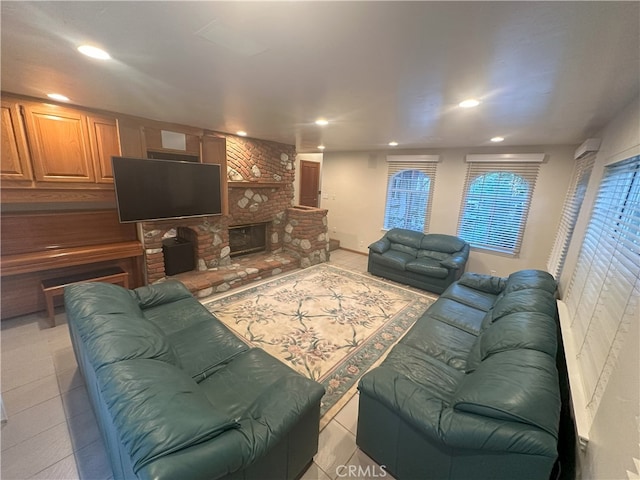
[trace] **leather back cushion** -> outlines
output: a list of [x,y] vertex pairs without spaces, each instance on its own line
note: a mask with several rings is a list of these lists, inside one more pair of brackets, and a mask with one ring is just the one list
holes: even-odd
[[438,251],[451,254],[459,251],[463,249],[466,243],[461,239],[455,236],[442,234],[426,234],[422,239],[420,247],[421,249]]
[[105,283],[87,283],[71,285],[65,289],[65,301],[69,321],[76,330],[83,342],[90,362],[96,370],[104,365],[127,359],[138,358],[156,359],[175,365],[181,365],[173,348],[162,331],[155,325],[144,317],[135,298],[128,289]]
[[410,255],[410,256],[415,258],[417,253],[417,249],[407,245],[400,243],[396,243],[392,242],[390,246],[390,250],[401,252]]
[[153,360],[138,359],[124,361],[105,366],[97,372],[103,398],[121,440],[132,460],[134,472],[155,459],[211,439],[229,429],[238,427],[237,423],[212,405],[192,378],[179,369],[166,363]]
[[540,289],[546,291],[551,294],[555,294],[558,285],[552,275],[547,272],[540,270],[522,270],[512,273],[507,279],[504,292],[505,294],[525,289]]
[[133,291],[137,299],[141,309],[151,308],[155,306],[173,302],[187,298],[192,298],[192,294],[181,282],[175,281],[168,281],[155,285],[139,287]]
[[555,298],[552,294],[544,290],[536,289],[526,289],[515,291],[510,293],[506,293],[499,298],[492,309],[492,322],[495,322],[506,315],[518,312],[540,312],[554,318],[557,316],[557,306]]
[[505,351],[492,355],[480,363],[474,372],[466,374],[461,380],[451,402],[451,406],[457,411],[475,414],[501,420],[517,422],[533,425],[546,431],[557,438],[561,402],[558,383],[558,375],[553,357],[539,351],[523,349]]
[[416,253],[418,258],[425,257],[439,261],[443,261],[450,258],[452,254],[431,250],[420,250]]
[[388,231],[384,236],[391,242],[397,244],[401,244],[406,246],[411,247],[416,250],[420,248],[421,242],[424,235],[423,233],[410,230],[406,229],[395,228]]
[[542,313],[534,312],[518,312],[504,316],[497,322],[492,324],[479,334],[469,353],[465,370],[469,372],[474,371],[481,362],[493,354],[509,350],[530,349],[545,353],[554,358],[557,350],[557,330],[556,321],[551,317]]

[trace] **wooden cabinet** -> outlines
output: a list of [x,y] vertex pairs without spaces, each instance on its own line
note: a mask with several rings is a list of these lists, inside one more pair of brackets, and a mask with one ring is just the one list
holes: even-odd
[[87,118],[89,130],[89,137],[91,146],[92,158],[95,171],[95,178],[97,183],[113,183],[113,176],[111,160],[111,156],[120,156],[121,152],[117,126],[115,119],[103,117],[90,116]]
[[221,187],[222,212],[225,216],[229,213],[228,196],[227,168],[226,149],[226,138],[205,134],[202,138],[202,163],[216,164],[221,166]]
[[29,104],[24,106],[25,118],[27,126],[27,137],[31,153],[36,182],[81,182],[86,183],[96,181],[90,153],[90,145],[85,116],[79,112],[54,105],[42,104]]
[[30,182],[33,178],[29,154],[25,139],[23,127],[20,114],[18,107],[15,103],[2,100],[1,105],[2,120],[1,129],[1,139],[2,147],[0,161],[0,177],[3,180],[17,181],[21,183]]

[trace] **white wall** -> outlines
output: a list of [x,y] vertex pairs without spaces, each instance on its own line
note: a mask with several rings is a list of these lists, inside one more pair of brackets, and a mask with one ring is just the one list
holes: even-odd
[[[640,319],[636,318],[636,322],[632,324],[618,356],[617,363],[610,377],[589,431],[589,442],[586,453],[581,459],[584,479],[626,479],[626,470],[635,471],[632,458],[640,458]],[[566,290],[574,270],[584,234],[590,218],[591,211],[606,165],[640,154],[640,98],[637,98],[618,114],[603,130],[599,136],[602,140],[601,148],[597,155],[595,164],[569,249],[565,266],[560,279],[561,292]]]
[[542,165],[532,200],[529,217],[525,230],[521,252],[517,257],[473,249],[466,270],[485,273],[495,270],[497,275],[505,276],[514,271],[526,268],[546,269],[546,261],[553,243],[561,209],[569,182],[574,162],[573,153],[576,146],[553,146],[441,149],[410,151],[325,153],[323,161],[323,196],[321,207],[329,209],[328,218],[331,238],[340,239],[341,247],[365,253],[369,244],[380,238],[384,234],[382,230],[387,186],[387,169],[386,154],[416,153],[441,155],[437,170],[429,232],[435,233],[456,234],[467,167],[465,156],[470,153],[546,153],[546,160]]

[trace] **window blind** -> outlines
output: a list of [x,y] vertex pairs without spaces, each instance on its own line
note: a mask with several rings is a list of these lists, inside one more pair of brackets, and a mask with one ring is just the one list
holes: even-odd
[[561,217],[552,249],[547,262],[547,270],[558,280],[563,268],[568,248],[584,197],[595,160],[596,154],[591,154],[577,160],[573,171],[570,185],[563,205]]
[[531,199],[539,169],[539,163],[527,162],[499,162],[473,161],[469,163],[462,202],[461,213],[458,224],[458,236],[469,242],[471,246],[515,255],[520,251],[524,229],[527,219]]
[[405,160],[401,158],[410,156],[388,157],[387,196],[385,208],[384,229],[390,229],[395,227],[411,229],[428,233],[431,206],[437,166],[437,156],[432,159],[422,159],[418,161]]
[[565,300],[569,312],[571,325],[576,341],[577,358],[581,369],[588,411],[593,419],[631,322],[638,321],[640,288],[640,155],[606,167],[583,242]]

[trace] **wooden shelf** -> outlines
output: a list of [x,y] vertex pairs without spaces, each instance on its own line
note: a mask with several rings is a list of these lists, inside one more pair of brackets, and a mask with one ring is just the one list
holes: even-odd
[[91,202],[115,204],[115,195],[113,185],[109,188],[95,189],[78,188],[68,189],[59,188],[55,189],[51,188],[25,188],[21,189],[11,188],[2,188],[0,192],[0,197],[3,204],[27,203],[31,204],[36,203],[52,203]]
[[231,188],[279,188],[284,186],[288,184],[287,182],[259,182],[237,181],[228,181],[228,186]]

